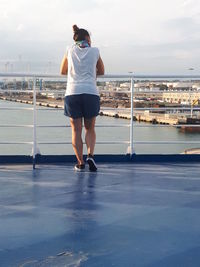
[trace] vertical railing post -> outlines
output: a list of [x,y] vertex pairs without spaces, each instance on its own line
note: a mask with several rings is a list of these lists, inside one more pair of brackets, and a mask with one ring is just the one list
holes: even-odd
[[133,139],[133,119],[134,113],[133,108],[133,104],[134,88],[134,80],[135,79],[131,78],[131,113],[130,128],[130,156],[132,156],[134,152]]
[[37,146],[37,119],[36,115],[37,117],[36,104],[36,77],[34,77],[33,80],[33,148],[32,152],[33,156],[33,169],[35,169],[36,162]]
[[192,90],[193,89],[189,88],[189,92],[190,106],[190,116],[192,119],[193,115],[193,108],[192,95]]

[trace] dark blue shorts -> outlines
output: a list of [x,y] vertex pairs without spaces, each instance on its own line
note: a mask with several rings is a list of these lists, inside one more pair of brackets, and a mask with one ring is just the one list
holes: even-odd
[[70,95],[65,97],[64,106],[64,113],[65,115],[74,119],[83,117],[87,119],[98,116],[100,109],[100,97],[96,95],[88,94],[81,94],[77,95]]

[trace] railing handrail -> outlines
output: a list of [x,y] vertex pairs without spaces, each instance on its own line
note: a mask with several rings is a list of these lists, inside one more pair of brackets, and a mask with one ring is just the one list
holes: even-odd
[[[199,128],[200,126],[197,124],[147,124],[135,124],[134,122],[134,128],[144,128],[148,127],[155,128],[159,128],[176,127],[188,127]],[[98,128],[125,128],[130,127],[130,124],[108,125],[100,124],[99,126],[98,124],[94,126]],[[18,125],[13,124],[9,125],[10,124],[3,124],[5,125],[0,125],[0,128],[32,128],[35,126],[31,125],[24,125],[16,124]],[[37,128],[71,128],[71,126],[69,125],[37,125]]]
[[[159,111],[176,110],[183,110],[183,111],[187,110],[191,110],[191,107],[189,106],[187,107],[169,107],[161,108],[163,107],[157,108],[148,107],[144,108],[134,108],[134,111],[138,110],[138,111],[142,110],[141,111],[145,110],[148,111],[154,111],[161,110]],[[33,110],[33,108],[27,108],[21,107],[23,108],[17,107],[0,107],[0,110]],[[107,108],[99,110],[102,111],[113,111],[113,112],[125,110],[130,111],[131,108]],[[55,107],[48,108],[47,109],[45,105],[44,108],[37,108],[38,111],[47,111],[51,110],[54,111],[58,110],[62,110],[64,108],[59,107],[55,108]],[[195,110],[200,110],[200,108],[195,106],[192,108],[195,112]],[[22,104],[24,104],[23,102]],[[168,114],[170,114],[169,112]]]
[[[100,75],[96,78],[100,79],[102,78],[115,79],[124,79],[122,78],[133,79],[200,79],[200,75],[196,74],[192,75],[186,74],[187,75],[179,74],[172,75],[170,74],[155,74],[151,75],[139,74],[129,73],[131,74],[112,74]],[[4,77],[23,78],[27,77],[28,78],[39,78],[66,79],[68,75],[52,74],[30,73],[12,73],[4,72],[6,73],[0,72],[0,77]]]
[[[157,145],[164,144],[168,145],[177,144],[200,144],[200,141],[188,141],[182,140],[184,141],[169,140],[171,141],[133,141],[133,144],[146,144],[153,145],[151,144]],[[70,141],[66,142],[58,141],[40,141],[36,143],[42,145],[48,145],[52,144],[59,145],[66,144],[68,145],[72,143]],[[16,142],[10,141],[6,141],[4,142],[0,142],[1,145],[5,145],[10,144],[15,145],[24,144],[33,145],[34,142],[30,141],[20,141]],[[97,141],[96,144],[129,144],[132,142],[128,141]],[[85,142],[82,143],[85,144]]]
[[[200,91],[196,90],[193,91],[189,90],[180,89],[176,90],[177,89],[169,90],[159,90],[155,91],[148,89],[150,90],[140,89],[141,90],[136,89],[135,92],[138,94],[143,93],[147,94],[149,93],[153,94],[172,93],[200,93]],[[8,92],[8,93],[12,92],[17,93],[33,93],[33,90],[31,89],[19,89],[9,88],[7,89],[0,89],[0,92],[5,93],[3,92]],[[43,89],[41,90],[37,88],[37,93],[43,92],[44,93],[61,93],[65,92],[66,88],[60,89]],[[106,89],[99,89],[99,92],[102,93],[119,93],[117,94],[131,93],[130,90],[123,90],[117,91]]]

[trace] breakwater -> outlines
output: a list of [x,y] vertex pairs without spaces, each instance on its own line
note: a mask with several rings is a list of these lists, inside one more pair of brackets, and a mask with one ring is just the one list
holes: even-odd
[[[184,116],[179,116],[176,114],[170,114],[156,113],[152,113],[145,111],[143,112],[134,112],[133,119],[135,121],[152,123],[153,124],[161,124],[176,125],[180,123],[181,122],[186,121],[186,117],[184,120]],[[117,118],[127,119],[130,120],[131,118],[130,110],[128,114],[128,112],[119,112],[115,110],[109,111],[111,110],[104,110],[100,112],[101,117],[102,116],[107,116]]]
[[[176,125],[182,123],[186,123],[187,119],[185,115],[172,114],[168,114],[155,112],[150,112],[147,110],[143,111],[134,111],[134,113],[133,117],[134,121],[151,123],[154,124],[161,124]],[[130,120],[131,118],[130,110],[118,111],[117,108],[110,110],[111,109],[106,109],[106,107],[102,107],[101,111],[100,112],[100,116],[105,116],[117,118]],[[57,103],[53,101],[50,104],[50,101],[46,102],[42,101],[38,101],[37,100],[36,105],[46,107],[62,109],[64,108],[64,104],[60,101],[60,103]],[[5,97],[0,97],[1,100],[10,101],[20,103],[33,105],[33,101],[32,100],[20,99]]]
[[[38,101],[36,101],[36,105],[46,107],[55,108],[59,108],[63,109],[64,105],[63,104],[59,104],[52,102],[53,103]],[[33,101],[31,100],[27,100],[19,99],[4,97],[0,97],[1,100],[10,101],[20,103],[33,105]]]

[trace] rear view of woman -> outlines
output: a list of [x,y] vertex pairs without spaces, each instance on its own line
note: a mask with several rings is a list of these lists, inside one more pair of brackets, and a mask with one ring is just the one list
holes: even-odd
[[85,169],[85,163],[83,159],[82,123],[84,123],[85,133],[85,139],[88,155],[86,160],[89,166],[89,171],[97,171],[97,167],[94,158],[94,151],[96,140],[95,126],[96,116],[98,116],[100,108],[100,99],[96,84],[96,75],[104,75],[104,65],[100,56],[99,50],[95,47],[91,47],[91,40],[88,31],[84,29],[80,29],[74,24],[73,29],[74,34],[73,38],[75,42],[68,50],[62,61],[61,68],[61,74],[65,75],[68,74],[67,89],[66,89],[64,109],[65,111],[65,115],[70,117],[70,121],[72,130],[72,144],[77,159],[77,163],[74,170],[81,171]]

